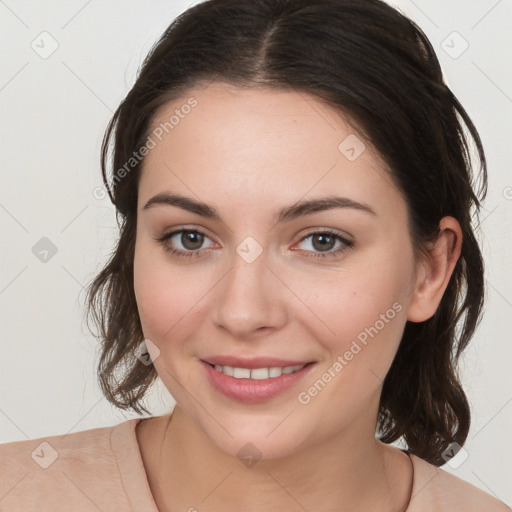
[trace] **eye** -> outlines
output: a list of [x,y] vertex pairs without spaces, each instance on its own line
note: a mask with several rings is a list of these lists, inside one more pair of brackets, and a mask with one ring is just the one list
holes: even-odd
[[[353,246],[353,242],[336,232],[328,230],[324,231],[320,231],[311,233],[301,239],[301,242],[311,239],[308,245],[313,249],[307,250],[307,252],[320,251],[319,253],[313,253],[307,256],[312,258],[323,257],[330,257],[337,256]],[[333,250],[336,246],[336,242],[340,243],[335,250]]]
[[[201,246],[203,245],[205,238],[209,238],[203,233],[197,230],[187,229],[180,229],[164,235],[155,239],[157,241],[163,246],[164,250],[177,256],[182,257],[186,257],[199,256],[201,253]],[[173,248],[178,243],[178,249]],[[170,245],[167,241],[173,242]],[[183,250],[179,248],[180,244]]]
[[[162,245],[165,251],[170,253],[179,257],[192,257],[201,256],[203,243],[209,237],[202,232],[194,229],[179,229],[154,239]],[[353,246],[353,242],[333,231],[326,230],[311,233],[301,239],[301,243],[311,238],[309,245],[313,249],[306,249],[306,252],[311,253],[306,257],[335,257]],[[316,255],[314,251],[319,251]],[[179,248],[180,244],[183,249]],[[340,244],[336,247],[336,243]]]

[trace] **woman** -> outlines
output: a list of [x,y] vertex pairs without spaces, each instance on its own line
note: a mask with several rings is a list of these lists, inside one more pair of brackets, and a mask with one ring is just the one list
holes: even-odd
[[[483,309],[483,260],[470,221],[486,192],[486,162],[480,138],[467,114],[446,85],[432,47],[418,26],[380,0],[211,0],[192,7],[172,23],[146,59],[132,89],[116,111],[104,139],[102,165],[104,181],[122,222],[116,253],[89,287],[89,309],[103,345],[98,375],[105,395],[117,408],[148,412],[141,403],[148,387],[158,376],[177,402],[169,414],[63,436],[2,445],[3,510],[225,510],[419,511],[510,511],[501,501],[438,468],[460,451],[469,431],[470,409],[456,372],[456,360],[472,337]],[[477,149],[479,169],[473,167],[469,154],[472,143]],[[112,177],[107,178],[111,142],[113,146]],[[404,441],[403,451],[390,443]],[[472,188],[479,176],[480,190]]]

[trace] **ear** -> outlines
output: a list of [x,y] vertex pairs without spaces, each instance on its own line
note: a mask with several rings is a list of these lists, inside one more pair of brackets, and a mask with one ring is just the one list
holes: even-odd
[[444,217],[439,223],[440,233],[437,239],[433,242],[426,259],[419,263],[420,267],[415,285],[407,311],[407,320],[414,322],[421,322],[429,319],[434,315],[445,291],[461,252],[462,238],[462,231],[457,220],[452,217]]

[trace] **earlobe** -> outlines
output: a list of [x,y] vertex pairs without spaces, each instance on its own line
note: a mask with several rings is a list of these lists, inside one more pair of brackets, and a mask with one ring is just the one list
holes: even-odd
[[456,264],[460,256],[462,243],[462,231],[457,220],[452,217],[444,217],[439,224],[440,232],[429,251],[428,256],[419,265],[421,266],[410,301],[407,313],[407,320],[414,322],[422,322],[432,317],[436,311],[449,282]]

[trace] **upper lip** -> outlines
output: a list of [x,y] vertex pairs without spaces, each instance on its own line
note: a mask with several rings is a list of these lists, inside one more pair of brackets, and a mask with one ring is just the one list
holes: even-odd
[[288,360],[270,357],[257,357],[245,358],[228,355],[218,355],[201,359],[205,362],[216,365],[251,369],[277,367],[285,367],[303,365],[314,361],[306,361]]

